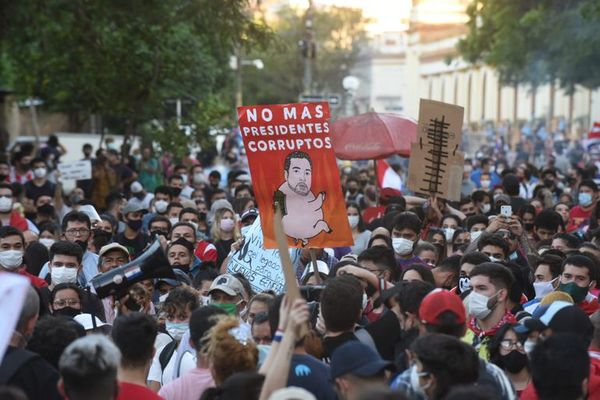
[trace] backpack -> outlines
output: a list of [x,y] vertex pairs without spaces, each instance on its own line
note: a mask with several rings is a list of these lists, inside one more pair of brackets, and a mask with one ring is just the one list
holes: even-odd
[[173,340],[170,342],[164,347],[159,356],[159,362],[161,367],[161,371],[164,372],[166,367],[167,366],[169,361],[172,357],[178,345],[178,341]]

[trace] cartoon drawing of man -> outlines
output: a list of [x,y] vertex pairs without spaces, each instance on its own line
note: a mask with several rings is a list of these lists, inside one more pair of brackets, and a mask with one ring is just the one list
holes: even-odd
[[311,192],[312,178],[312,161],[307,153],[296,151],[287,155],[284,164],[284,174],[285,180],[274,194],[274,202],[280,205],[283,217],[283,228],[286,235],[294,239],[296,244],[300,241],[305,247],[309,240],[322,232],[331,233],[332,230],[324,219],[323,204],[326,196],[325,192],[321,192],[316,196]]

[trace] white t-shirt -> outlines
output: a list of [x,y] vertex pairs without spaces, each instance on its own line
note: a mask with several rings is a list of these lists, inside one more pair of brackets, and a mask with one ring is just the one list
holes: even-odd
[[[164,345],[158,348],[152,361],[147,380],[159,382],[162,386],[172,381],[177,357],[177,351],[176,349],[165,367],[164,372],[161,368],[159,357],[166,345]],[[188,372],[196,367],[196,358],[193,354],[186,352],[181,359],[178,377]]]

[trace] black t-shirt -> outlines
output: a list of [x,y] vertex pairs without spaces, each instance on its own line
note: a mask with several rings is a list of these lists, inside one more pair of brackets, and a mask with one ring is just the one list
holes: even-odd
[[[57,383],[60,377],[59,373],[46,361],[41,356],[37,355],[23,364],[12,376],[5,385],[18,387],[27,395],[28,399],[64,399],[59,393],[57,387]],[[6,351],[0,370],[8,367],[7,363],[11,363],[11,357],[14,362],[14,356],[16,356],[16,352],[26,354],[33,354],[29,351],[24,349],[9,346]]]
[[222,263],[227,257],[227,256],[231,250],[231,245],[235,242],[233,241],[235,240],[232,239],[228,240],[217,240],[214,244],[217,250],[217,268],[220,268]]
[[309,355],[305,355],[293,354],[288,377],[287,386],[293,386],[303,388],[312,393],[318,400],[337,400],[336,394],[329,379],[330,375],[330,366]]
[[377,320],[365,326],[365,330],[367,330],[375,343],[377,350],[383,359],[391,361],[395,359],[395,353],[396,343],[401,340],[402,333],[400,328],[400,324],[395,313],[390,311],[387,311]]
[[41,186],[36,186],[33,180],[25,183],[24,187],[25,189],[25,194],[27,198],[35,200],[38,196],[43,195],[49,196],[54,198],[55,188],[55,184],[51,183],[52,182],[47,181]]
[[335,350],[346,342],[359,339],[351,332],[346,332],[334,337],[325,337],[323,340],[323,361],[329,363],[332,355]]
[[149,236],[144,234],[140,232],[134,239],[130,239],[126,238],[124,232],[118,234],[115,241],[127,248],[130,255],[132,259],[136,258],[140,255],[150,242]]

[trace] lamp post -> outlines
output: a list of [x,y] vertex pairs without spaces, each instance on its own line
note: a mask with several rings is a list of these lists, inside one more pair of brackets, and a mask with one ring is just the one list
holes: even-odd
[[345,112],[346,116],[350,116],[354,114],[354,98],[360,84],[360,80],[354,76],[351,75],[344,77],[342,84],[345,91]]
[[236,49],[235,55],[230,57],[230,68],[235,71],[235,101],[236,109],[243,105],[243,87],[242,66],[253,66],[261,71],[264,67],[264,62],[260,59],[244,60],[241,56],[239,46]]

